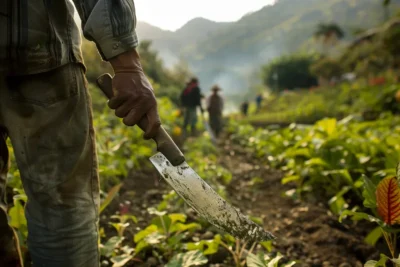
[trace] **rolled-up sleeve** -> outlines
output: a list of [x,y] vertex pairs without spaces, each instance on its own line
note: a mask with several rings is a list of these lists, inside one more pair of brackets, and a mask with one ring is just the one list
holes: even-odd
[[135,31],[136,25],[136,14],[133,0],[73,0],[73,1],[82,21],[82,30],[84,35],[87,39],[95,42],[101,55],[104,60],[108,60],[116,56],[138,46],[138,39]]

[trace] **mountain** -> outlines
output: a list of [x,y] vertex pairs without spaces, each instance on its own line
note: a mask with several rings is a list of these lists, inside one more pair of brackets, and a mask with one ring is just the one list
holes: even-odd
[[334,22],[340,25],[346,32],[345,40],[349,41],[355,37],[350,33],[355,29],[367,29],[379,25],[385,21],[386,10],[390,14],[394,14],[400,6],[400,0],[394,0],[388,10],[383,9],[382,1],[374,0],[278,0],[274,5],[265,7],[258,11],[246,15],[236,22],[228,23],[220,23],[200,18],[193,19],[175,32],[165,31],[147,26],[148,30],[139,22],[138,27],[138,34],[140,39],[152,39],[155,47],[169,66],[177,62],[178,58],[182,58],[187,61],[196,75],[200,78],[201,84],[206,92],[216,82],[224,89],[225,94],[239,94],[246,91],[255,78],[252,74],[259,69],[260,65],[264,64],[276,57],[299,50],[309,51],[315,48],[315,43],[311,39],[318,23],[324,22]]
[[200,41],[207,39],[210,35],[216,31],[224,29],[232,23],[221,22],[223,23],[216,22],[203,18],[198,17],[191,20],[174,32],[161,29],[145,22],[139,21],[137,25],[137,33],[141,40],[153,40],[153,48],[157,50],[167,66],[171,66],[177,62],[181,56],[182,47],[188,49]]
[[221,22],[217,22],[213,21],[203,18],[196,18],[191,20],[184,25],[175,32],[176,37],[182,40],[182,42],[186,42],[189,44],[191,44],[201,40],[207,38],[216,31],[225,29],[233,23]]

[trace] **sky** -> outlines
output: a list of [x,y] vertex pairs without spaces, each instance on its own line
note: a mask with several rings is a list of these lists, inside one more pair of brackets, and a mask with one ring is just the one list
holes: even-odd
[[256,11],[267,5],[272,4],[275,0],[247,0],[243,1],[237,0],[158,0],[135,0],[136,14],[138,20],[146,22],[162,29],[174,31],[182,26],[190,20],[197,17],[201,17],[215,21],[221,22],[236,21],[249,12]]

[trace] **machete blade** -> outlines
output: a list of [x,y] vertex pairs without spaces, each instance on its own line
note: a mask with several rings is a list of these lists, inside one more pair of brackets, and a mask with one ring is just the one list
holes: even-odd
[[233,207],[220,196],[185,162],[177,166],[173,166],[162,153],[157,153],[150,158],[150,160],[160,174],[165,180],[176,192],[182,198],[200,215],[215,226],[237,238],[253,242],[258,242],[270,240],[275,238],[272,234],[266,231]]

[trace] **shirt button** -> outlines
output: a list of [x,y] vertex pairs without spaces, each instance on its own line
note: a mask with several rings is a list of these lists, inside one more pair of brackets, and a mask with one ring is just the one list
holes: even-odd
[[119,43],[115,43],[113,46],[114,51],[115,50],[118,49],[119,45]]

